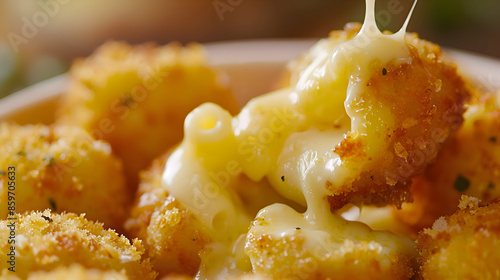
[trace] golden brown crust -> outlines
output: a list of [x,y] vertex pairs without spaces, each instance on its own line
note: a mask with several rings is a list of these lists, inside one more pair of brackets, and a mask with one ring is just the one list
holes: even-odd
[[235,114],[238,110],[238,106],[230,90],[222,84],[219,75],[208,66],[201,45],[191,44],[184,48],[174,43],[160,47],[153,44],[147,44],[134,47],[121,42],[110,42],[102,46],[86,59],[75,62],[70,71],[70,89],[63,97],[58,122],[80,126],[87,130],[95,138],[105,140],[110,143],[114,151],[123,161],[132,192],[137,185],[139,171],[146,167],[155,157],[159,156],[182,139],[184,119],[191,110],[205,102],[214,102]]
[[423,175],[414,180],[411,189],[415,197],[415,202],[404,206],[402,211],[396,211],[395,215],[402,221],[412,226],[417,230],[431,226],[434,220],[441,216],[453,214],[457,206],[460,196],[464,194],[476,197],[487,203],[500,196],[500,111],[495,104],[495,97],[486,94],[477,104],[470,105],[465,117],[465,122],[455,135],[445,143],[435,163],[428,168]]
[[500,274],[500,269],[498,265],[500,261],[500,200],[483,207],[478,206],[479,199],[463,196],[458,210],[454,215],[438,218],[431,229],[427,228],[421,232],[417,241],[417,247],[420,252],[420,259],[421,269],[420,276],[424,279],[496,279]]
[[341,244],[325,244],[338,249],[322,253],[326,248],[319,247],[313,252],[308,251],[304,246],[305,238],[298,233],[292,236],[287,236],[276,239],[269,235],[256,235],[249,233],[245,250],[252,260],[253,272],[275,279],[399,279],[410,279],[413,274],[413,260],[407,256],[393,254],[390,263],[381,261],[376,242],[356,242],[346,239]]
[[[373,73],[366,86],[366,91],[351,105],[352,109],[363,109],[367,116],[368,135],[360,136],[355,130],[333,150],[345,161],[350,161],[357,164],[367,162],[360,177],[342,187],[342,192],[335,193],[329,200],[333,209],[338,209],[349,202],[371,204],[378,206],[393,204],[399,209],[403,203],[412,201],[410,187],[412,178],[422,173],[427,165],[434,160],[443,142],[458,129],[463,120],[462,115],[465,110],[465,104],[472,94],[469,85],[458,75],[456,67],[443,55],[439,46],[421,39],[414,33],[409,33],[404,37],[410,49],[411,59],[409,63],[397,64],[390,62],[386,65],[373,64]],[[330,44],[339,44],[355,37],[363,25],[356,23],[348,23],[343,30],[331,31],[329,38]],[[296,84],[299,75],[312,61],[315,55],[305,55],[288,65],[289,81],[283,85]],[[374,139],[380,139],[387,144],[388,149],[382,149],[375,156],[364,154],[373,148]]]
[[[85,213],[89,219],[103,222],[105,226],[120,230],[127,213],[128,205],[131,199],[127,191],[121,162],[111,154],[111,149],[108,143],[94,140],[81,128],[73,127],[32,125],[22,126],[6,124],[0,124],[0,200],[6,201],[8,192],[8,166],[15,166],[16,186],[15,190],[16,204],[16,211],[20,213],[33,210],[43,210],[51,208],[58,212],[65,211],[79,213]],[[7,207],[0,207],[0,218],[5,219],[7,215]]]
[[[356,97],[350,105],[351,110],[363,110],[366,120],[364,124],[366,131],[362,134],[353,130],[335,150],[347,164],[356,164],[363,162],[363,171],[360,176],[343,189],[341,194],[334,194],[329,200],[334,210],[348,202],[361,202],[378,205],[393,203],[399,208],[403,202],[411,201],[409,189],[411,178],[422,173],[428,164],[434,160],[443,142],[459,128],[463,120],[462,115],[465,110],[464,104],[470,97],[470,93],[461,77],[457,74],[455,66],[443,60],[438,46],[420,39],[414,33],[406,36],[411,56],[408,63],[398,64],[390,62],[386,65],[374,65],[372,74],[366,85],[364,92]],[[351,38],[359,29],[359,25],[348,25],[344,31],[333,32],[331,36],[336,40]],[[384,143],[374,145],[377,141]]]
[[[115,231],[104,229],[101,224],[89,221],[83,215],[79,216],[75,214],[56,214],[47,209],[43,212],[33,212],[23,215],[17,215],[16,226],[16,273],[9,272],[6,266],[2,265],[2,275],[10,275],[14,274],[21,279],[26,279],[30,273],[38,271],[50,271],[62,267],[68,267],[74,264],[78,264],[87,269],[112,270],[125,274],[128,279],[155,279],[156,273],[152,271],[149,260],[143,258],[144,248],[139,240],[130,240],[123,236],[119,236]],[[11,230],[6,226],[12,221],[2,220],[0,224],[0,261],[5,265],[11,245],[7,241]]]
[[198,253],[211,239],[206,233],[201,223],[195,219],[192,213],[180,205],[176,199],[168,194],[161,184],[162,175],[169,152],[162,157],[153,161],[152,165],[148,170],[141,172],[141,182],[138,189],[135,202],[125,226],[130,235],[143,240],[147,255],[151,258],[153,266],[161,276],[171,273],[183,273],[195,276],[201,261]]

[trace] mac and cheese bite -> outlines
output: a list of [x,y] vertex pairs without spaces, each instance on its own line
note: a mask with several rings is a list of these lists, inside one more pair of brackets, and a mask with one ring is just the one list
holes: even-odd
[[[131,201],[131,196],[126,185],[121,161],[113,155],[109,144],[103,141],[94,140],[86,131],[78,127],[60,126],[28,125],[24,126],[2,123],[0,127],[0,201],[7,201],[10,178],[15,178],[15,201],[17,214],[33,210],[40,210],[51,209],[55,212],[73,212],[78,214],[85,213],[87,218],[104,223],[106,227],[121,231],[123,223],[127,216]],[[2,203],[0,210],[0,219],[6,219],[8,214],[8,208]],[[13,167],[15,173],[9,173]]]
[[459,210],[452,215],[441,217],[435,221],[432,227],[424,229],[420,234],[417,242],[420,255],[419,262],[421,266],[420,275],[423,279],[496,279],[500,274],[500,235],[500,201],[496,200],[485,206],[479,206],[480,199],[463,195],[458,206]]
[[81,126],[95,138],[109,142],[115,152],[123,161],[127,177],[133,192],[137,184],[139,171],[147,167],[153,159],[159,156],[181,140],[183,135],[183,120],[190,111],[204,102],[214,102],[236,114],[238,105],[223,76],[208,66],[206,56],[200,44],[193,44],[183,47],[174,43],[159,47],[152,44],[133,46],[118,42],[108,42],[95,51],[90,57],[76,61],[69,72],[70,83],[68,92],[64,94],[59,115],[58,123]]
[[441,216],[454,214],[461,195],[467,195],[481,199],[485,203],[489,203],[500,196],[500,110],[498,104],[498,95],[492,94],[485,94],[469,106],[467,111],[464,115],[465,121],[454,136],[449,139],[443,146],[435,162],[425,170],[424,174],[414,179],[411,189],[414,195],[414,202],[410,204],[405,204],[401,210],[395,210],[394,215],[402,222],[418,230],[431,226],[434,221]]
[[[105,230],[101,224],[87,220],[83,214],[79,216],[71,213],[60,214],[52,213],[49,209],[42,212],[32,212],[15,216],[16,236],[16,272],[9,271],[4,264],[0,271],[0,278],[13,279],[43,278],[44,272],[50,272],[56,275],[63,272],[57,270],[77,270],[72,273],[83,272],[79,268],[70,268],[76,264],[86,269],[95,269],[105,271],[112,275],[121,275],[123,279],[137,279],[152,280],[156,278],[157,273],[152,270],[148,259],[143,258],[144,250],[139,240],[130,240],[123,236],[119,236],[114,230]],[[0,260],[3,264],[10,260],[8,255],[11,245],[7,241],[11,230],[8,226],[13,223],[13,219],[0,221]],[[92,271],[87,271],[89,276],[93,274]]]

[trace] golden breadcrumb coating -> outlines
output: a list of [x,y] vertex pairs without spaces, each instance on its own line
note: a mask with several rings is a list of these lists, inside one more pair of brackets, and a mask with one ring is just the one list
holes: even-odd
[[[363,121],[364,133],[353,130],[334,150],[347,165],[364,164],[363,170],[357,179],[338,193],[334,193],[329,199],[332,209],[339,209],[348,202],[373,204],[378,205],[393,204],[400,208],[401,203],[411,200],[410,186],[411,178],[423,172],[426,166],[434,160],[442,144],[462,124],[462,115],[465,110],[464,104],[471,96],[461,77],[457,73],[456,67],[443,59],[439,46],[418,38],[416,34],[408,34],[405,39],[409,47],[411,59],[408,63],[396,64],[393,60],[386,65],[374,65],[372,74],[363,92],[350,105],[352,110],[363,110],[365,118]],[[335,31],[330,34],[331,40],[345,40],[351,38],[358,32],[360,25],[347,25],[345,31]]]
[[[16,212],[21,213],[26,211],[52,209],[56,212],[63,212],[86,213],[87,218],[101,222],[106,226],[120,230],[127,213],[128,205],[131,199],[127,191],[121,161],[111,154],[111,147],[107,143],[94,140],[82,128],[74,127],[32,125],[20,126],[12,124],[0,124],[0,201],[6,201],[8,195],[9,173],[9,166],[15,167],[15,192]],[[0,219],[7,218],[8,207],[0,207]]]
[[177,44],[171,44],[160,47],[150,44],[133,47],[125,43],[110,42],[102,46],[89,57],[75,62],[70,71],[70,89],[63,97],[59,123],[81,126],[97,139],[103,139],[110,143],[114,151],[123,161],[127,176],[131,181],[130,185],[135,187],[139,171],[148,166],[152,160],[182,139],[184,119],[191,110],[205,102],[217,103],[231,112],[236,113],[238,109],[237,104],[230,90],[222,85],[221,77],[208,66],[201,45],[193,44],[184,48]]
[[160,276],[172,273],[185,273],[194,276],[198,270],[201,261],[198,254],[211,239],[207,234],[203,226],[193,215],[190,211],[181,206],[177,200],[169,194],[161,185],[161,181],[167,155],[161,158],[154,160],[151,167],[145,171],[141,172],[141,181],[130,216],[126,223],[125,228],[130,236],[136,237],[142,240],[155,270],[159,272]]
[[59,267],[49,272],[45,271],[39,271],[30,273],[27,279],[30,280],[65,280],[69,279],[74,280],[127,280],[129,279],[123,270],[122,271],[110,270],[88,269],[78,264],[74,264],[69,267]]
[[421,232],[417,241],[417,247],[420,252],[421,276],[424,279],[500,279],[500,199],[482,207],[478,207],[479,199],[463,195],[460,202],[458,211],[453,215],[437,219],[432,228],[425,229]]
[[[374,241],[363,241],[359,242],[339,237],[340,240],[331,240],[326,244],[321,244],[312,251],[307,249],[305,235],[298,228],[294,234],[279,238],[274,238],[270,235],[264,234],[255,234],[254,228],[250,228],[245,249],[252,262],[254,272],[261,273],[273,279],[410,279],[413,274],[414,260],[407,256],[401,254],[393,253],[388,260],[381,261],[381,245]],[[259,227],[266,226],[265,222],[255,220],[252,227]]]
[[[352,127],[348,135],[334,150],[341,158],[346,168],[355,170],[356,165],[364,167],[357,178],[341,187],[335,186],[336,191],[329,199],[332,209],[339,209],[349,202],[370,204],[380,206],[390,204],[400,207],[402,202],[411,201],[410,187],[412,178],[422,173],[426,166],[434,160],[443,142],[461,125],[465,102],[470,98],[470,94],[463,80],[457,73],[456,66],[445,60],[438,45],[419,39],[417,35],[408,33],[405,38],[410,52],[410,59],[403,63],[391,60],[385,66],[375,60],[364,72],[371,71],[367,83],[361,87],[363,91],[349,104],[351,110],[363,113],[363,125],[359,127]],[[322,43],[335,46],[356,37],[362,24],[350,23],[343,30],[331,32],[327,42]],[[300,75],[317,55],[314,47],[310,52],[289,66],[292,85],[297,83]],[[326,94],[334,90],[327,84],[318,89]],[[344,107],[344,99],[340,105]],[[362,128],[363,132],[357,131]]]
[[155,279],[157,274],[152,271],[149,260],[143,258],[144,250],[140,240],[130,240],[123,236],[119,236],[114,230],[105,230],[101,224],[87,220],[83,214],[79,216],[73,213],[63,214],[54,214],[49,209],[42,212],[33,212],[17,216],[15,234],[16,263],[15,272],[10,272],[4,264],[8,261],[11,244],[7,241],[11,231],[8,227],[12,220],[6,220],[0,221],[0,260],[2,264],[1,276],[13,275],[26,280],[29,274],[39,271],[50,271],[62,267],[68,267],[74,264],[78,264],[87,269],[111,270],[116,271],[130,279]]
[[453,137],[447,141],[441,150],[434,164],[427,168],[423,175],[415,179],[411,188],[415,198],[414,203],[404,205],[402,211],[395,211],[395,215],[403,222],[418,230],[424,227],[429,227],[440,216],[452,214],[455,210],[462,194],[468,195],[480,198],[484,203],[488,203],[500,196],[500,110],[495,103],[495,97],[489,94],[483,96],[479,103],[470,105],[465,115],[465,122]]

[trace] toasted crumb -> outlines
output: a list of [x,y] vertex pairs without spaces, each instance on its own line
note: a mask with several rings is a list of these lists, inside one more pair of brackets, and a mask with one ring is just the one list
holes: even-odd
[[[106,226],[121,231],[123,223],[126,217],[131,197],[127,190],[121,161],[113,155],[109,144],[92,138],[89,134],[82,129],[77,127],[33,125],[22,126],[4,123],[0,125],[0,170],[5,171],[0,174],[0,201],[6,201],[8,196],[9,166],[15,167],[15,185],[16,213],[23,213],[27,211],[51,209],[55,212],[64,212],[85,213],[88,219],[101,222]],[[8,209],[2,205],[0,212],[0,219],[7,219]]]
[[419,233],[417,248],[420,252],[419,262],[421,266],[420,275],[423,279],[497,279],[500,275],[500,219],[500,201],[482,207],[478,206],[479,199],[467,196],[462,196],[459,210],[454,215],[439,218],[434,224],[433,229],[425,229]]
[[[101,224],[87,220],[83,214],[79,216],[73,213],[61,214],[52,213],[49,209],[42,212],[32,212],[21,215],[16,215],[16,272],[9,271],[6,264],[11,244],[7,243],[11,231],[6,227],[13,220],[6,220],[0,221],[0,260],[2,264],[1,275],[6,277],[15,276],[22,280],[31,277],[45,279],[52,277],[62,277],[62,275],[71,275],[84,274],[91,278],[93,274],[97,279],[109,279],[105,277],[118,274],[123,279],[139,279],[144,280],[155,279],[156,273],[152,269],[148,259],[143,258],[144,250],[140,240],[130,240],[123,236],[118,235],[114,230],[105,230]],[[94,270],[101,270],[107,272],[102,274]],[[74,268],[64,269],[73,265],[79,265]],[[49,217],[51,221],[44,218]]]

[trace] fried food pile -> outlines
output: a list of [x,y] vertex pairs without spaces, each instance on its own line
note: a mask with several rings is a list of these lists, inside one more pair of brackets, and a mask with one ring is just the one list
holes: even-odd
[[[425,279],[482,278],[499,276],[500,254],[498,224],[499,203],[500,113],[494,94],[479,93],[457,73],[456,67],[435,44],[420,39],[414,34],[371,33],[361,24],[348,24],[344,30],[334,31],[289,67],[290,81],[280,89],[253,99],[240,110],[220,73],[208,65],[200,45],[132,46],[115,42],[107,43],[86,59],[77,61],[70,72],[70,88],[63,98],[56,123],[52,126],[0,124],[0,225],[0,261],[5,264],[10,246],[6,206],[10,166],[16,166],[16,246],[17,272],[2,268],[0,279],[252,279]],[[366,224],[378,224],[371,211],[385,214],[388,221],[375,230]],[[362,208],[360,217],[345,218],[344,212],[352,206]]]

